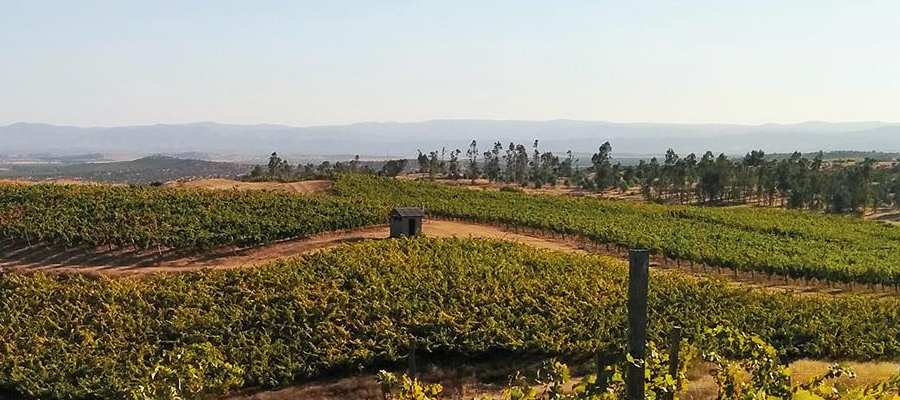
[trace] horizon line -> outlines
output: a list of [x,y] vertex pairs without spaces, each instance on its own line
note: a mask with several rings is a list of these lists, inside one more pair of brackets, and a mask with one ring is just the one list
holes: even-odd
[[432,122],[522,122],[541,123],[564,122],[621,125],[665,125],[688,126],[728,126],[751,127],[786,126],[810,124],[853,124],[870,123],[888,125],[900,125],[900,122],[880,120],[807,120],[792,122],[742,123],[724,122],[669,122],[623,121],[560,118],[552,119],[504,119],[482,118],[434,118],[422,120],[390,120],[378,121],[372,120],[344,123],[301,125],[262,122],[258,123],[235,123],[212,121],[174,122],[164,122],[137,124],[111,125],[81,125],[40,122],[19,121],[0,126],[1,129],[20,125],[47,126],[66,128],[91,129],[105,129],[168,126],[183,126],[200,125],[246,127],[273,127],[293,129],[327,128],[332,127],[346,127],[360,125],[405,125],[420,124]]

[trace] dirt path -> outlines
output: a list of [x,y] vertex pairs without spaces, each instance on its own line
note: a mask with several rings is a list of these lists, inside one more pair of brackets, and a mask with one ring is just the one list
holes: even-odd
[[[159,272],[179,272],[206,269],[225,269],[254,266],[279,258],[293,256],[360,240],[388,238],[389,234],[388,226],[374,226],[347,231],[334,232],[245,249],[225,248],[201,254],[189,254],[173,252],[160,254],[154,251],[131,251],[75,248],[67,249],[45,245],[24,246],[20,243],[0,240],[0,268],[16,270],[122,275],[143,274]],[[627,259],[627,255],[623,250],[570,236],[560,236],[523,228],[508,230],[499,226],[459,221],[427,219],[422,230],[429,237],[475,237],[511,241],[539,248],[585,254],[592,253]],[[794,280],[755,273],[736,273],[730,270],[679,262],[655,256],[650,263],[657,270],[692,274],[698,276],[715,276],[738,286],[778,292],[788,292],[802,294],[863,294],[878,297],[898,297],[896,290],[860,285],[838,285],[825,282]]]
[[[355,230],[329,233],[306,238],[284,241],[263,246],[245,249],[225,248],[199,255],[145,251],[139,252],[123,250],[86,249],[82,248],[66,249],[45,245],[24,246],[17,242],[0,242],[0,268],[16,270],[59,272],[73,272],[114,275],[142,274],[158,272],[176,272],[206,269],[226,269],[257,265],[276,259],[310,252],[360,240],[388,238],[390,229],[386,226],[375,226]],[[576,244],[563,240],[553,239],[508,232],[499,227],[441,220],[426,220],[423,231],[430,237],[479,237],[513,241],[539,248],[585,253]]]

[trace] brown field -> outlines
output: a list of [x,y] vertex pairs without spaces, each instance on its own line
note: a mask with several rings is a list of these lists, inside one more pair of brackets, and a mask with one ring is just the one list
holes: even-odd
[[315,180],[283,183],[281,182],[245,182],[228,179],[214,178],[209,179],[202,179],[179,182],[169,182],[165,186],[172,187],[201,188],[215,190],[266,190],[305,194],[328,191],[333,185],[333,182],[328,180]]
[[[491,182],[486,179],[477,179],[474,181],[467,179],[457,179],[435,178],[433,182],[456,187],[479,190],[499,190],[504,187],[512,187],[520,190],[525,193],[534,194],[561,195],[565,195],[581,197],[593,197],[615,199],[622,199],[638,201],[643,201],[638,188],[630,188],[624,192],[614,189],[597,192],[581,189],[574,186],[565,185],[561,179],[556,186],[545,186],[541,188],[527,187],[522,187],[518,185],[496,182]],[[426,174],[415,174],[400,179],[417,180],[421,180],[425,181],[429,180]]]

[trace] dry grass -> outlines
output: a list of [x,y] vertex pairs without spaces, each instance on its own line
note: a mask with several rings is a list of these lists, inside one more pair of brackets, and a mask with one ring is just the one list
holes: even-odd
[[688,381],[684,392],[681,397],[684,400],[714,399],[718,393],[718,388],[712,374],[714,368],[712,364],[701,362],[696,362],[691,364],[685,374]]
[[[856,373],[856,378],[851,379],[847,378],[842,378],[836,381],[836,384],[850,386],[859,386],[875,384],[887,380],[900,373],[900,363],[892,362],[866,362],[864,363],[854,362],[841,363],[848,366]],[[793,380],[799,383],[803,383],[807,382],[814,377],[824,374],[834,362],[830,362],[804,359],[796,361],[790,365]]]
[[[849,366],[856,374],[855,378],[841,378],[832,382],[839,387],[857,387],[871,385],[886,381],[900,373],[900,363],[892,362],[841,362],[844,366]],[[703,400],[716,398],[718,390],[713,376],[714,366],[708,363],[701,362],[691,365],[686,374],[688,381],[687,387],[682,399],[687,400]],[[791,363],[789,367],[793,384],[802,384],[826,373],[834,362],[804,359]]]
[[283,183],[281,182],[246,182],[227,179],[216,178],[212,179],[201,179],[182,182],[170,182],[165,185],[171,187],[198,188],[216,190],[265,190],[307,194],[312,193],[325,192],[333,187],[333,182],[328,180],[315,180]]

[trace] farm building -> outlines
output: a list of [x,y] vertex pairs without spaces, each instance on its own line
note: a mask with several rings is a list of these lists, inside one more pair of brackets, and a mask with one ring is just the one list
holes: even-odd
[[424,217],[424,210],[420,208],[410,207],[398,207],[393,210],[390,215],[390,237],[394,238],[402,236],[416,236],[421,234],[423,217]]

